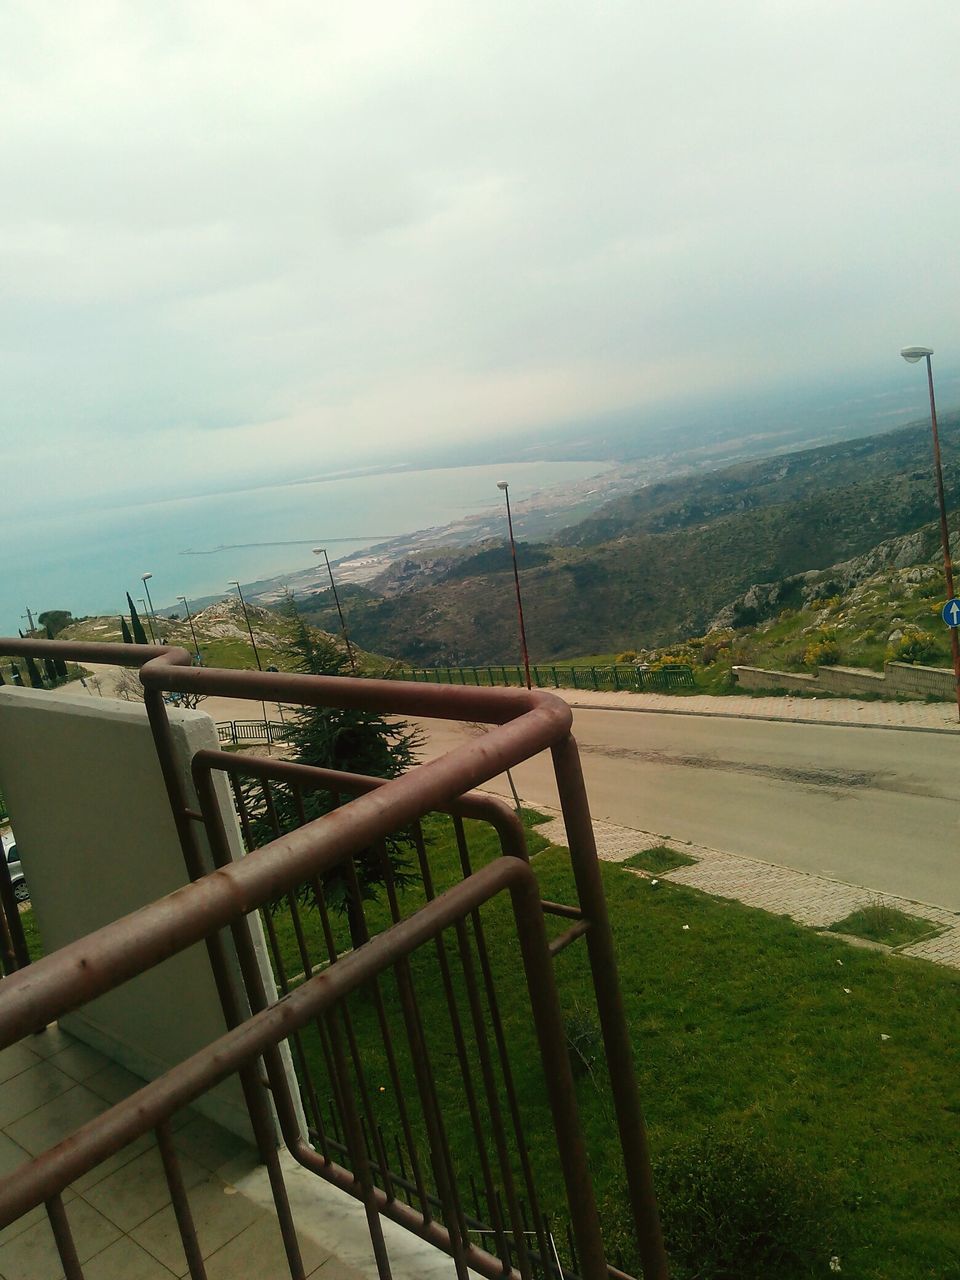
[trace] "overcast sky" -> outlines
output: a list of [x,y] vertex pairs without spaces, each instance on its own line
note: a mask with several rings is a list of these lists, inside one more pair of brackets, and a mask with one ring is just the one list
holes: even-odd
[[930,342],[946,367],[956,364],[960,8],[954,0],[741,0],[597,2],[271,3],[0,2],[0,290],[0,411],[5,520],[69,493],[175,492],[302,467],[310,473],[414,441],[498,432],[676,397],[889,371],[904,342]]

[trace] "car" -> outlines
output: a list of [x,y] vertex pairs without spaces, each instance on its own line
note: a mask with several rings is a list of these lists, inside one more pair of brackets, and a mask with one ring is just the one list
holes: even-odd
[[28,887],[26,883],[16,844],[12,837],[12,833],[6,833],[2,839],[3,851],[15,897],[18,902],[29,901],[30,896]]

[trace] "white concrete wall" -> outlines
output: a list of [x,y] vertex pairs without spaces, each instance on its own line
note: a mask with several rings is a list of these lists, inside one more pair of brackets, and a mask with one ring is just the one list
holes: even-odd
[[[143,705],[85,696],[51,696],[45,691],[4,687],[0,689],[0,786],[8,803],[43,944],[48,953],[184,885],[188,880]],[[151,1079],[222,1034],[225,1027],[205,948],[201,943],[61,1020],[66,1029],[144,1078]],[[214,722],[202,712],[170,710],[170,718],[177,761],[191,804],[196,804],[188,763],[197,749],[218,747]],[[251,1136],[238,1080],[225,1081],[196,1106],[211,1118],[245,1137]],[[215,774],[233,857],[243,856],[240,834],[224,778]],[[250,917],[270,994],[274,987],[258,917]]]

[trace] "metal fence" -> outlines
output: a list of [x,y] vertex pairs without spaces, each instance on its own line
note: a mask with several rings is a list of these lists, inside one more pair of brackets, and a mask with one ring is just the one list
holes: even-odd
[[[685,665],[668,665],[653,670],[630,664],[617,664],[606,666],[563,666],[539,665],[531,667],[531,681],[537,689],[567,688],[601,691],[662,691],[695,687],[693,669]],[[401,668],[391,674],[393,678],[425,683],[454,684],[476,687],[526,687],[523,667],[494,664],[485,666],[418,668]]]
[[[156,646],[109,646],[0,639],[0,652],[141,666],[146,706],[190,884],[0,982],[0,1050],[200,940],[205,941],[228,1029],[224,1036],[0,1181],[0,1228],[43,1203],[69,1280],[82,1278],[63,1193],[76,1178],[143,1134],[155,1131],[190,1277],[205,1276],[186,1191],[170,1135],[171,1116],[231,1073],[239,1074],[263,1161],[268,1167],[291,1278],[304,1273],[275,1143],[261,1060],[284,1141],[296,1161],[362,1202],[379,1276],[392,1276],[380,1218],[388,1217],[452,1257],[459,1280],[472,1270],[493,1280],[603,1280],[623,1274],[606,1259],[553,972],[555,954],[576,943],[584,946],[605,1048],[616,1131],[595,1158],[609,1161],[618,1146],[625,1171],[624,1201],[633,1215],[645,1280],[665,1280],[667,1273],[610,929],[569,707],[548,693],[509,689],[432,688],[423,684],[191,668],[187,651]],[[200,808],[190,807],[177,766],[163,694],[173,691],[486,722],[493,728],[482,738],[387,782],[221,752],[197,752],[192,768]],[[517,818],[505,805],[469,789],[545,749],[550,749],[568,836],[576,902],[543,903]],[[530,1160],[523,1113],[514,1086],[519,1072],[538,1072],[570,1235],[559,1261]],[[482,910],[500,903],[511,932],[509,982],[523,975],[530,1022],[522,1029],[506,1028],[498,1012],[496,969],[486,945]],[[449,813],[458,841],[461,877],[439,894],[434,889],[422,821],[435,810]],[[476,1144],[476,1172],[457,1166],[447,1134],[452,1112],[437,1083],[439,1058],[456,1060],[455,1105]],[[251,855],[233,863],[212,780],[218,771],[234,780],[241,823]],[[414,848],[422,905],[404,915],[388,849],[400,837]],[[246,917],[262,910],[283,998],[269,1004]],[[397,1102],[396,1135],[378,1125],[366,1063],[379,1055]],[[464,822],[485,821],[497,834],[501,855],[478,869],[472,862]],[[371,858],[377,860],[387,899],[386,918],[374,923],[361,881]],[[309,1128],[304,1134],[279,1052],[288,1040],[295,1059]],[[333,883],[343,895],[350,938],[345,945],[327,899]],[[423,1016],[424,983],[443,994],[443,1019]],[[206,875],[197,836],[205,829],[217,870]],[[571,921],[551,943],[544,920],[551,914]],[[369,1039],[359,1040],[357,1000],[365,1006]],[[237,988],[228,940],[244,981]],[[286,953],[277,912],[289,927]]]
[[260,742],[271,744],[286,741],[287,726],[279,722],[264,721],[260,720],[217,722],[216,729],[220,743],[236,745]]

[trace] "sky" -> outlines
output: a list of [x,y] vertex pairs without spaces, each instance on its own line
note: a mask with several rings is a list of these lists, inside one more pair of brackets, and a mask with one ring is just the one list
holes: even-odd
[[497,437],[584,415],[839,378],[889,377],[901,345],[929,343],[943,371],[956,370],[958,61],[960,9],[953,0],[754,0],[574,3],[559,0],[309,3],[0,0],[0,427],[4,522],[42,518],[43,511],[175,495],[399,457],[430,442]]

